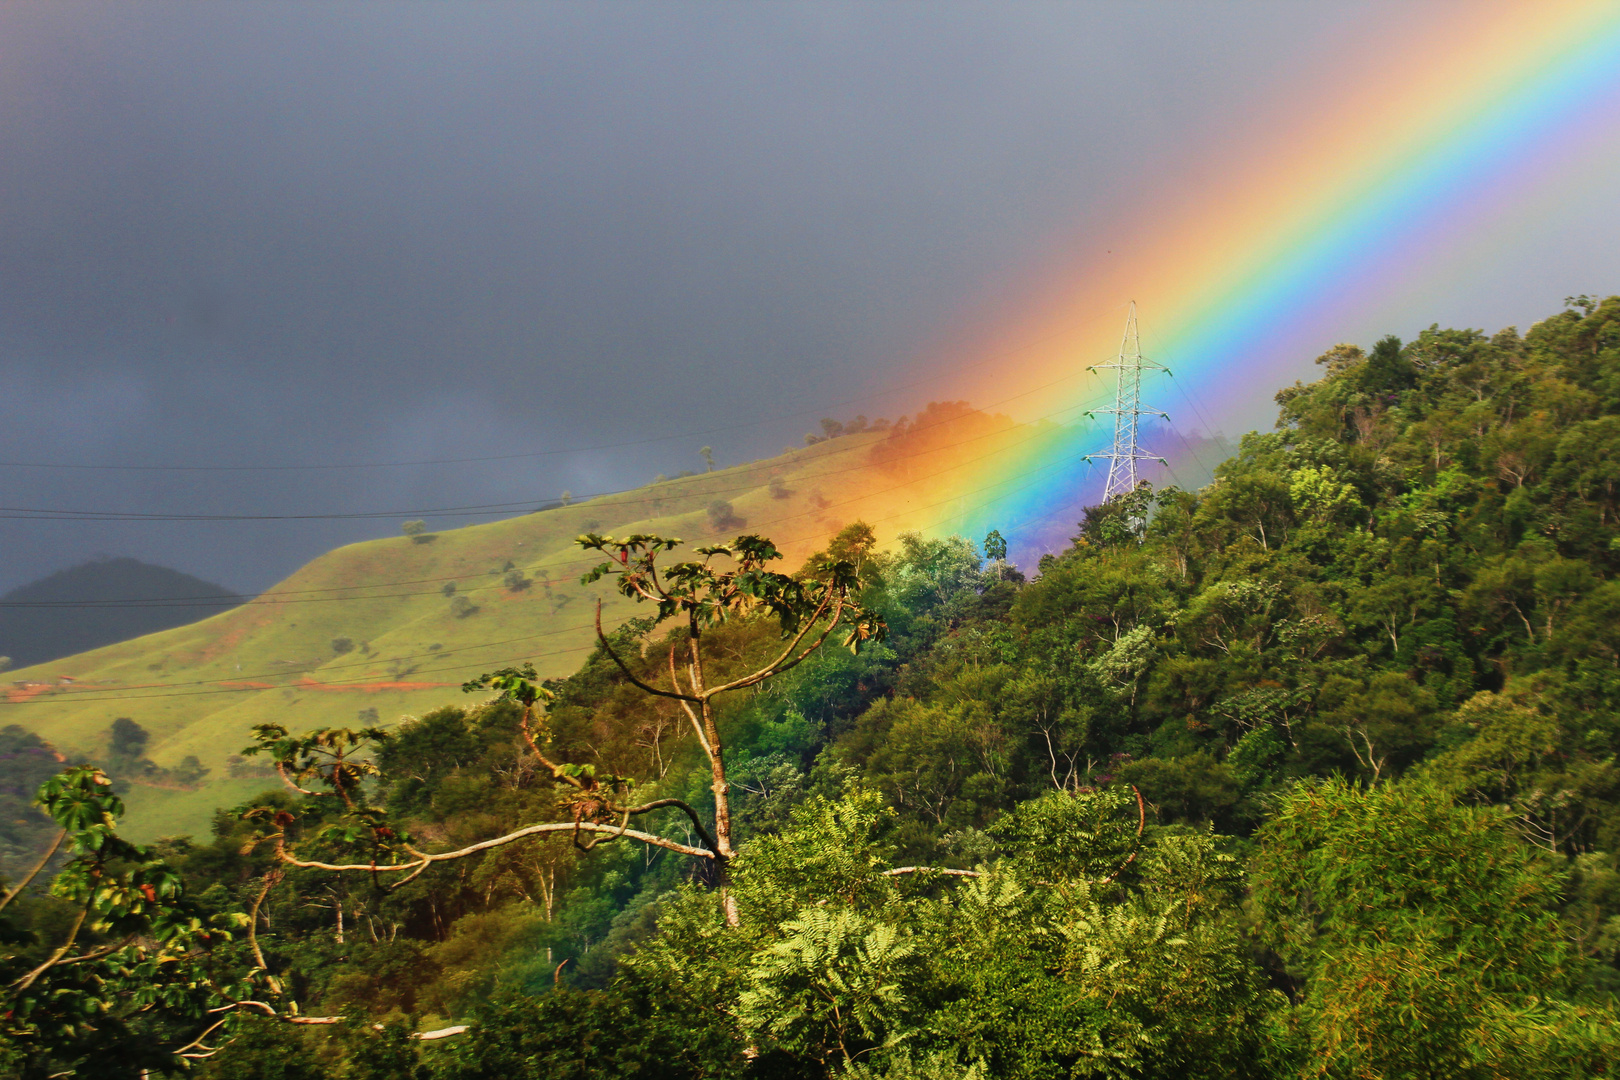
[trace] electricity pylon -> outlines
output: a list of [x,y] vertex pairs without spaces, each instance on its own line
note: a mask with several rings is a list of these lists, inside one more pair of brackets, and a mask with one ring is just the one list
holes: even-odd
[[1141,401],[1141,381],[1144,370],[1166,370],[1160,365],[1142,357],[1138,337],[1135,301],[1130,306],[1119,354],[1115,362],[1093,365],[1088,370],[1116,369],[1116,394],[1113,408],[1091,411],[1085,415],[1111,414],[1115,417],[1113,442],[1107,454],[1088,455],[1087,460],[1106,459],[1110,462],[1103,498],[1104,503],[1136,490],[1138,483],[1138,462],[1153,461],[1168,465],[1164,459],[1146,451],[1139,445],[1139,417],[1146,415],[1169,419],[1167,414],[1152,408],[1143,408]]

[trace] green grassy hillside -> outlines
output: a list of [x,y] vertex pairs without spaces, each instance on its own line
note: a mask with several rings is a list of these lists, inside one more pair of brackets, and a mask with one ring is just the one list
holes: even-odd
[[[1000,418],[961,411],[897,431],[846,436],[776,458],[500,521],[413,538],[402,535],[349,545],[317,558],[254,601],[211,618],[11,673],[0,715],[45,739],[67,757],[106,760],[108,729],[116,717],[130,717],[151,733],[146,755],[166,770],[194,755],[209,772],[200,783],[136,782],[129,796],[131,833],[138,837],[204,831],[213,808],[239,802],[275,781],[249,761],[233,760],[256,723],[279,722],[297,731],[324,725],[391,724],[459,698],[463,680],[494,667],[530,661],[547,677],[573,671],[592,647],[594,602],[602,597],[607,626],[629,617],[632,605],[603,586],[581,588],[578,577],[591,563],[572,542],[582,531],[662,533],[698,543],[755,530],[775,539],[793,565],[857,516],[872,522],[886,542],[905,529],[946,527],[937,493],[983,461],[1030,434]],[[730,503],[729,519],[715,504]]]

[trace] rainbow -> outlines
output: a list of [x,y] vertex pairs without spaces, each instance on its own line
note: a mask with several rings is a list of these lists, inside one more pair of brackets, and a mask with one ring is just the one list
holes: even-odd
[[[1184,431],[1226,423],[1268,427],[1274,390],[1303,373],[1300,362],[1342,338],[1345,323],[1367,324],[1388,315],[1419,273],[1466,274],[1459,252],[1486,259],[1495,236],[1536,217],[1565,184],[1579,181],[1581,155],[1620,141],[1620,4],[1551,1],[1431,8],[1428,23],[1403,26],[1403,44],[1378,43],[1341,58],[1317,99],[1280,104],[1277,114],[1250,122],[1262,135],[1220,153],[1233,166],[1194,193],[1168,185],[1147,193],[1108,247],[1129,253],[1049,269],[1046,295],[1007,323],[985,352],[1021,353],[1017,363],[994,364],[995,380],[958,372],[947,380],[955,396],[979,402],[1003,400],[1018,419],[1047,421],[1047,434],[981,464],[961,486],[958,512],[938,529],[976,536],[998,527],[1026,557],[1059,527],[1072,531],[1076,510],[1100,492],[1101,475],[1085,456],[1106,448],[1108,433],[1083,413],[1107,404],[1112,385],[1083,369],[1115,353],[1128,300],[1139,302],[1144,353],[1173,370],[1175,380],[1152,387],[1151,394]],[[1009,367],[1037,388],[1018,406],[1005,397]],[[1162,452],[1175,468],[1188,454],[1168,431]],[[946,370],[973,357],[933,358]]]

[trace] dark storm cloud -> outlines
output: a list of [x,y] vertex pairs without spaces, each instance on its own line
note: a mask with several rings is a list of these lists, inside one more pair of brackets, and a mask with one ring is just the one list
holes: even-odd
[[[1184,150],[1302,74],[1299,58],[1388,11],[1324,5],[299,5],[267,4],[8,6],[0,18],[0,409],[7,459],[62,463],[317,464],[479,456],[619,442],[813,409],[890,384],[944,335],[969,333],[1015,296],[1029,267],[1077,241],[1150,171],[1173,161],[1197,182]],[[813,425],[816,413],[706,438],[501,464],[305,473],[97,473],[4,469],[7,505],[199,512],[321,512],[457,505],[623,486],[697,464],[696,446],[711,442],[723,463],[771,453]],[[147,557],[240,588],[258,588],[337,542],[394,530],[391,523],[199,526],[2,523],[4,588],[98,551]],[[859,411],[910,411],[927,398],[922,391],[875,401]]]

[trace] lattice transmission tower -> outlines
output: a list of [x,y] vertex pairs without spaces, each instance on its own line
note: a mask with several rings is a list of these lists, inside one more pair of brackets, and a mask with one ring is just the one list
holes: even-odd
[[1115,417],[1113,442],[1108,453],[1088,456],[1087,460],[1109,460],[1109,470],[1103,498],[1106,502],[1135,490],[1139,481],[1138,462],[1157,462],[1168,465],[1166,460],[1143,449],[1139,442],[1139,419],[1143,416],[1156,416],[1168,420],[1167,414],[1155,409],[1143,407],[1141,400],[1141,382],[1144,371],[1166,370],[1163,366],[1146,359],[1141,354],[1137,326],[1136,308],[1133,300],[1130,305],[1119,354],[1115,362],[1093,365],[1088,370],[1116,369],[1116,389],[1114,407],[1107,409],[1094,410],[1086,415],[1111,414]]

